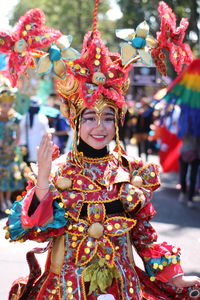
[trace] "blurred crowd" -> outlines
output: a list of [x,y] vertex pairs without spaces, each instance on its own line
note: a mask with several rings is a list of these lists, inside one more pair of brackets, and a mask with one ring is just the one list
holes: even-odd
[[1,91],[0,96],[0,212],[8,212],[12,204],[24,189],[31,171],[37,161],[37,148],[39,145],[41,140],[45,133],[51,133],[53,142],[58,148],[61,154],[70,150],[73,136],[69,123],[61,114],[59,108],[60,104],[59,99],[55,93],[50,94],[45,105],[42,105],[40,98],[36,96],[32,96],[29,100],[29,104],[26,112],[22,115],[17,112],[14,108],[15,95],[6,89]]
[[[152,106],[153,99],[143,95],[135,101],[131,100],[127,101],[128,107],[123,126],[120,127],[119,135],[123,147],[126,151],[128,145],[133,145],[137,147],[138,156],[147,162],[149,161],[149,154],[158,155],[161,166],[163,172],[180,172],[180,185],[181,191],[179,199],[180,202],[184,201],[186,196],[188,185],[188,198],[191,207],[193,197],[198,194],[200,188],[199,153],[193,157],[187,158],[185,152],[198,146],[199,141],[193,141],[186,139],[179,139],[177,136],[177,122],[179,114],[179,107],[177,106],[169,118],[165,118],[165,121],[161,122],[162,104]],[[27,176],[37,159],[37,149],[44,134],[51,133],[53,141],[58,147],[61,154],[68,152],[71,148],[73,137],[73,131],[65,117],[60,112],[60,100],[56,93],[52,92],[49,96],[45,104],[41,105],[41,100],[36,96],[31,97],[27,111],[21,116],[18,115],[19,120],[15,125],[15,133],[12,126],[9,123],[9,117],[4,120],[0,120],[0,125],[10,127],[11,135],[17,142],[18,147],[15,150],[22,164],[20,168],[15,167],[23,180],[19,185],[5,189],[2,188],[9,175],[3,174],[1,169],[1,177],[5,177],[4,182],[1,178],[0,186],[1,204],[0,210],[4,211],[9,208],[20,192],[24,187],[27,180]],[[9,154],[8,145],[5,149],[3,129],[0,132],[0,159],[5,161],[4,152]],[[9,116],[10,110],[14,110],[11,103],[7,108]],[[1,116],[5,105],[1,101]],[[14,156],[7,156],[7,160],[11,162]],[[12,167],[10,172],[16,173]]]

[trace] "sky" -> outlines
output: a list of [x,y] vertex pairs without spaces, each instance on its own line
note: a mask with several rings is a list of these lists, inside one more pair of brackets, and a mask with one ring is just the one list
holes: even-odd
[[1,0],[0,9],[0,29],[9,29],[10,27],[9,28],[9,23],[8,18],[9,20],[9,15],[11,12],[13,7],[17,4],[18,0]]
[[[13,7],[16,5],[19,0],[9,0],[3,1],[5,0],[0,0],[1,4],[0,5],[0,30],[5,29],[10,29],[9,22],[9,15],[12,11]],[[110,0],[112,9],[111,10],[107,12],[108,17],[113,20],[120,18],[122,15],[118,5],[116,5],[116,0]]]

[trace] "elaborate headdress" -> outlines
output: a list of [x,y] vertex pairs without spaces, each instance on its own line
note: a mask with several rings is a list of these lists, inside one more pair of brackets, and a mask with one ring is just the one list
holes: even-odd
[[[149,35],[149,26],[145,21],[138,25],[137,29],[123,29],[115,31],[117,36],[125,41],[121,46],[121,55],[118,53],[111,53],[102,40],[100,33],[97,29],[97,17],[99,0],[95,0],[93,24],[92,30],[85,35],[81,53],[70,47],[72,40],[72,36],[62,36],[60,32],[44,27],[44,14],[37,9],[26,13],[19,23],[15,40],[9,40],[9,45],[5,45],[1,43],[0,50],[11,51],[10,62],[14,65],[13,56],[17,57],[20,62],[23,58],[23,72],[25,67],[34,65],[30,57],[39,57],[37,70],[38,74],[46,74],[52,71],[56,77],[56,83],[57,91],[64,101],[61,105],[62,111],[69,121],[73,128],[77,129],[77,120],[84,108],[95,107],[99,109],[107,105],[114,109],[118,118],[123,119],[126,109],[126,102],[124,96],[128,87],[128,75],[132,63],[139,60],[146,64],[154,63],[162,74],[166,75],[166,69],[164,61],[165,57],[163,50],[164,49],[170,52],[170,59],[177,72],[180,72],[182,64],[189,64],[192,59],[192,53],[188,45],[183,43],[184,34],[188,24],[187,19],[182,19],[180,27],[176,28],[176,18],[171,9],[163,1],[159,3],[158,11],[161,19],[161,26],[156,39]],[[17,72],[16,66],[11,69],[11,75],[12,83],[15,84],[17,76],[13,77],[13,69]],[[37,49],[49,45],[49,49],[45,52]],[[0,34],[0,40],[5,41],[5,35]],[[39,26],[36,21],[38,17]],[[37,42],[39,37],[41,43]],[[20,69],[18,76],[22,73]]]

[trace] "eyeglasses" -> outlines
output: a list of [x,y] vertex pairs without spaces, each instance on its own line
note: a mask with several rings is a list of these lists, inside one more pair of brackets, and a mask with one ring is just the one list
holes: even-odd
[[101,117],[96,115],[94,116],[88,116],[86,117],[82,116],[81,121],[82,124],[87,124],[87,125],[92,127],[96,127],[100,126],[101,123],[104,127],[108,127],[113,126],[114,122],[115,124],[115,117],[113,116],[101,116]]

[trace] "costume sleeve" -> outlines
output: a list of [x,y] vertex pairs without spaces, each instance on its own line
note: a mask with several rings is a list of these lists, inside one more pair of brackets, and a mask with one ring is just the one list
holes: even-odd
[[165,282],[169,281],[169,280],[178,276],[183,275],[183,271],[180,264],[180,248],[176,248],[176,247],[165,242],[161,243],[157,243],[157,234],[155,230],[150,223],[150,220],[154,217],[155,213],[152,203],[148,202],[139,212],[134,215],[134,219],[137,221],[136,226],[132,229],[131,234],[132,241],[135,248],[142,259],[144,263],[145,268],[149,276],[151,281],[158,280]]
[[[158,280],[166,282],[172,278],[178,276],[183,275],[183,271],[180,265],[180,249],[166,243],[157,244],[157,236],[156,232],[150,223],[150,221],[156,213],[151,202],[152,194],[153,190],[159,187],[160,183],[159,178],[159,167],[153,164],[144,165],[140,162],[136,163],[132,171],[132,178],[131,183],[125,183],[121,189],[121,197],[126,213],[132,218],[136,220],[136,225],[131,231],[131,240],[136,250],[142,259],[146,270],[149,276],[151,281]],[[133,184],[137,181],[132,180],[136,175],[140,177],[140,183],[137,188]]]
[[63,233],[64,227],[67,223],[68,219],[62,202],[60,193],[53,184],[50,184],[49,190],[42,200],[36,207],[32,214],[30,214],[30,208],[32,201],[34,201],[35,188],[34,183],[34,178],[30,180],[27,188],[27,192],[19,201],[15,201],[12,207],[8,220],[6,229],[8,230],[7,237],[13,240],[22,240],[24,241],[28,239],[34,240],[45,241],[50,237],[59,235]]

